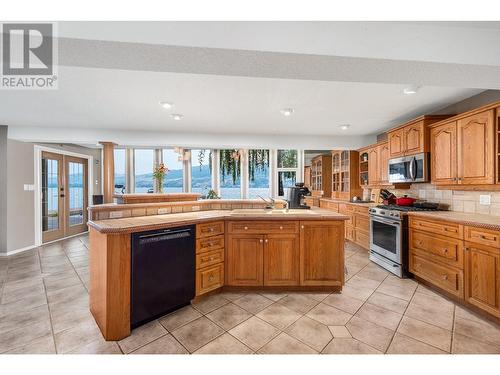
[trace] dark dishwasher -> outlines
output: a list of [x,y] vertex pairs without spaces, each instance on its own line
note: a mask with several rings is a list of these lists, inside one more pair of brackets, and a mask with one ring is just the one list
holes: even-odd
[[183,306],[188,305],[195,295],[195,225],[181,227],[136,233],[132,234],[131,292],[131,327],[134,328]]

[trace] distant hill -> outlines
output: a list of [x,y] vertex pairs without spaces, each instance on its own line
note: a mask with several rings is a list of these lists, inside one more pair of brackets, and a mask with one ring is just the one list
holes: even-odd
[[[211,179],[209,165],[192,167],[192,187],[197,188],[204,188],[211,185]],[[267,187],[269,183],[268,172],[268,167],[262,170],[255,171],[255,180],[249,182],[250,188],[256,188]],[[170,170],[167,175],[168,179],[164,187],[182,187],[182,170]],[[153,186],[153,177],[151,172],[147,174],[137,175],[135,178],[136,187],[148,188]],[[125,174],[115,174],[115,184],[125,184]],[[231,176],[227,176],[224,183],[221,178],[221,187],[232,187],[233,185]],[[237,186],[240,182],[240,178],[237,179],[236,184]]]

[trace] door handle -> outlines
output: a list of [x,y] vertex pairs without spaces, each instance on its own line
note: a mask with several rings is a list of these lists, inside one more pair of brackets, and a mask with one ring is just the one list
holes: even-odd
[[60,194],[60,197],[65,197],[65,195],[64,194]]

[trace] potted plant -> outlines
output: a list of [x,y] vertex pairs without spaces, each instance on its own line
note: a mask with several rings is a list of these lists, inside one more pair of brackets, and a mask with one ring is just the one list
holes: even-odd
[[165,163],[161,163],[155,167],[153,173],[153,178],[154,178],[156,182],[157,192],[159,193],[163,193],[163,182],[164,178],[168,172],[170,170],[163,164]]

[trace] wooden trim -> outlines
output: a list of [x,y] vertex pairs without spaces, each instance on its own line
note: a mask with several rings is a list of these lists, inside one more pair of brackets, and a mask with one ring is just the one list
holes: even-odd
[[103,203],[112,203],[114,194],[114,148],[116,144],[112,142],[98,142],[103,146],[102,153],[102,168],[103,184],[102,182],[103,190]]
[[131,256],[131,234],[109,235],[90,228],[89,238],[90,242],[89,250],[90,288],[89,292],[90,298],[90,309],[103,335],[106,340],[120,340],[130,335],[130,328]]
[[500,101],[497,101],[492,103],[461,113],[451,117],[449,117],[441,121],[434,123],[428,126],[431,128],[444,124],[448,122],[456,121],[466,117],[480,113],[491,109],[495,109],[500,106]]

